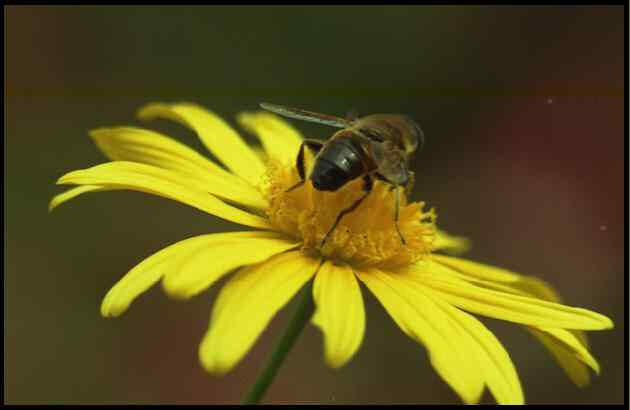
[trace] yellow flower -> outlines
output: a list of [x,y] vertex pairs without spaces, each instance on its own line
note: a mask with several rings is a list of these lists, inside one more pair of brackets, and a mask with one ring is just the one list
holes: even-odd
[[233,368],[250,348],[274,315],[312,278],[316,310],[312,322],[323,331],[326,363],[334,368],[344,365],[359,348],[365,331],[365,314],[359,280],[373,293],[403,332],[426,348],[432,366],[466,403],[477,403],[486,385],[499,403],[524,403],[520,381],[509,355],[492,333],[469,312],[523,325],[546,346],[573,381],[581,386],[589,382],[589,368],[599,373],[599,365],[590,353],[582,331],[613,328],[610,318],[588,310],[562,305],[554,290],[537,278],[435,252],[461,253],[467,246],[466,239],[453,237],[436,228],[434,210],[425,211],[423,203],[402,201],[399,226],[408,243],[402,244],[394,226],[392,192],[378,181],[370,195],[356,210],[343,218],[322,249],[318,246],[337,214],[361,194],[361,181],[353,181],[335,193],[315,191],[309,182],[292,192],[284,192],[298,180],[294,162],[302,136],[289,124],[268,112],[241,113],[237,122],[260,139],[263,150],[251,149],[232,128],[216,115],[194,104],[149,104],[138,111],[141,120],[160,118],[174,120],[194,130],[208,150],[226,166],[221,167],[191,149],[157,132],[131,127],[103,128],[89,134],[111,162],[65,174],[57,183],[78,186],[54,197],[50,209],[83,193],[108,190],[135,190],[173,199],[229,221],[260,230],[203,235],[183,240],[155,253],[129,271],[106,295],[100,308],[103,317],[120,316],[137,296],[159,281],[168,295],[184,299],[199,294],[229,272],[237,270],[214,302],[209,328],[199,347],[200,362],[210,373],[221,374]]

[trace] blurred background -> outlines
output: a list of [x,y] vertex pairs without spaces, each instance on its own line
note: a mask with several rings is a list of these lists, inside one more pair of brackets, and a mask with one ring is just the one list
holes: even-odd
[[[588,333],[603,372],[585,389],[574,387],[544,348],[519,326],[483,319],[506,346],[517,366],[528,403],[623,403],[625,380],[624,172],[624,7],[341,7],[287,6],[181,7],[9,6],[5,9],[4,242],[4,399],[6,403],[238,403],[255,378],[294,307],[294,300],[280,312],[236,370],[219,379],[205,373],[197,359],[197,346],[206,329],[213,300],[221,284],[185,303],[168,299],[158,285],[142,296],[118,319],[102,319],[98,310],[106,291],[135,264],[161,248],[190,236],[239,228],[178,203],[128,190],[85,195],[47,214],[47,201],[63,188],[53,185],[61,174],[106,161],[86,133],[99,126],[141,125],[133,116],[140,105],[154,101],[195,101],[232,120],[238,111],[255,109],[262,100],[333,114],[389,112],[410,114],[422,125],[428,141],[415,160],[416,183],[414,196],[437,208],[441,228],[473,239],[470,258],[543,278],[559,289],[567,304],[592,309],[614,319],[614,330]],[[367,334],[359,352],[347,366],[335,372],[324,366],[321,333],[311,325],[304,331],[267,394],[264,403],[374,404],[379,403],[460,403],[459,399],[431,368],[425,350],[404,335],[365,288]],[[204,152],[192,132],[166,121],[146,124]],[[311,124],[294,122],[308,137],[327,138],[333,130]],[[487,391],[482,402],[494,402]]]

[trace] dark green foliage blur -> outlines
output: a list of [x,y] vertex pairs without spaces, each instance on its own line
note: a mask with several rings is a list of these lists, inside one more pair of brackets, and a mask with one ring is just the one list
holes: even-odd
[[[219,285],[185,303],[168,299],[158,286],[141,296],[120,319],[103,319],[98,308],[108,288],[139,261],[167,245],[198,234],[242,228],[174,202],[136,192],[103,192],[80,197],[47,214],[47,201],[63,188],[53,185],[61,174],[106,161],[86,133],[99,126],[139,125],[133,114],[140,105],[153,101],[195,101],[232,120],[238,111],[255,109],[261,100],[335,114],[389,112],[410,114],[423,126],[428,142],[415,159],[415,197],[436,208],[441,228],[473,239],[471,258],[540,277],[557,287],[567,304],[592,309],[613,318],[615,330],[589,333],[593,352],[603,370],[585,390],[575,387],[538,343],[518,326],[483,319],[507,347],[517,367],[528,403],[623,403],[625,380],[624,194],[624,40],[624,7],[409,7],[283,6],[183,7],[6,6],[5,10],[4,240],[4,399],[6,403],[237,403],[250,386],[294,306],[294,301],[277,316],[236,370],[221,378],[205,374],[196,355]],[[456,396],[431,368],[425,350],[403,335],[365,288],[367,333],[360,351],[347,366],[334,372],[323,364],[321,334],[309,325],[268,393],[264,403],[460,403]],[[188,129],[162,121],[148,124],[203,152],[203,147]],[[312,124],[294,122],[308,137],[326,138],[332,130]],[[487,393],[482,402],[493,402]]]

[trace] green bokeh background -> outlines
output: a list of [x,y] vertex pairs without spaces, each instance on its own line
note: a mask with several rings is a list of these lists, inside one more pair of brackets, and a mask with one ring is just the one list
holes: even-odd
[[[417,155],[415,197],[437,208],[441,227],[473,239],[471,258],[543,278],[554,285],[571,305],[593,309],[614,319],[615,330],[590,333],[593,353],[601,362],[602,374],[584,389],[575,388],[543,348],[519,326],[483,319],[506,345],[517,367],[528,403],[623,403],[625,381],[624,226],[624,16],[624,7],[555,7],[285,6],[183,7],[7,6],[4,13],[5,57],[4,401],[10,403],[237,403],[253,380],[287,320],[294,301],[276,317],[243,361],[229,374],[218,379],[205,373],[197,360],[197,346],[207,326],[211,305],[221,284],[185,303],[168,299],[158,286],[146,293],[119,319],[105,319],[99,316],[99,303],[110,286],[135,264],[162,247],[194,235],[240,228],[175,202],[135,192],[107,192],[82,196],[48,215],[46,202],[61,189],[53,184],[62,173],[106,161],[87,136],[87,130],[101,126],[139,124],[133,115],[140,105],[153,101],[195,101],[232,120],[235,114],[267,101],[341,115],[354,108],[360,113],[401,112],[418,119],[428,138],[424,151]],[[320,333],[312,326],[307,327],[266,396],[265,403],[459,403],[459,399],[431,368],[424,349],[403,335],[372,296],[364,292],[368,313],[366,337],[360,351],[348,365],[336,372],[324,366]],[[192,132],[165,121],[149,124],[202,151]],[[326,138],[332,130],[311,124],[295,123],[308,137]]]

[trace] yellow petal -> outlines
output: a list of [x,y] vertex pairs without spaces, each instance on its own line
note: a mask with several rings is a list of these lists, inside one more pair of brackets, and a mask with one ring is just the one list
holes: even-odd
[[562,300],[559,294],[548,284],[542,280],[531,276],[522,276],[519,281],[509,284],[513,287],[526,293],[551,302],[562,303]]
[[209,329],[204,336],[199,349],[201,363],[208,372],[222,374],[232,369],[251,347],[272,318],[315,273],[319,261],[307,257],[300,251],[292,251],[275,256],[260,264],[242,268],[222,289],[214,305]]
[[109,189],[126,189],[149,193],[181,202],[218,217],[244,225],[261,228],[270,228],[269,223],[264,219],[231,206],[227,204],[208,193],[194,188],[191,184],[182,180],[182,176],[174,172],[153,166],[144,164],[121,161],[117,161],[98,165],[88,169],[70,172],[59,179],[57,184],[96,185],[101,185]]
[[234,269],[243,266],[261,262],[272,256],[298,246],[297,242],[288,240],[273,233],[268,233],[256,237],[234,238],[228,238],[224,240],[214,242],[193,254],[176,269],[166,274],[163,281],[163,287],[168,294],[176,298],[183,299],[196,295],[210,286],[217,280]]
[[[562,299],[556,290],[549,284],[543,280],[532,276],[523,276],[518,282],[512,283],[509,286],[525,293],[551,302],[562,303]],[[568,330],[585,346],[588,350],[588,338],[585,333],[580,330]]]
[[270,113],[262,112],[254,113],[242,113],[237,116],[238,123],[245,129],[257,135],[264,147],[267,154],[273,158],[289,164],[295,161],[302,139],[300,133],[296,130],[287,122],[277,116]]
[[568,331],[563,329],[551,328],[527,328],[550,352],[571,380],[580,387],[586,386],[590,382],[590,377],[587,366],[591,368],[595,373],[599,374],[600,368],[598,363],[588,350],[575,335]]
[[[580,342],[584,349],[572,350],[576,354],[563,354],[557,345],[562,346],[567,342],[553,340],[556,334],[549,332],[547,333],[552,339],[550,343],[546,343],[541,337],[538,337],[538,332],[532,332],[558,361],[561,366],[567,373],[570,379],[579,386],[583,386],[589,383],[588,370],[580,363],[571,363],[580,360],[587,364],[593,359],[588,351],[589,344],[587,335],[583,331],[571,329],[567,331]],[[562,299],[552,286],[537,278],[533,277],[526,277],[520,281],[510,285],[515,288],[531,295],[550,301],[558,303],[562,303]],[[582,376],[584,372],[588,375],[586,377]],[[592,367],[597,372],[599,371]]]
[[438,229],[435,234],[435,238],[432,246],[434,251],[442,251],[450,254],[457,255],[467,252],[471,246],[470,240],[464,237],[453,236],[444,231]]
[[101,186],[93,185],[84,185],[78,187],[72,188],[64,192],[53,197],[49,204],[48,208],[49,212],[56,208],[58,206],[84,193],[92,192],[105,191],[109,189]]
[[492,281],[509,283],[518,281],[522,276],[508,270],[463,259],[436,254],[432,254],[432,259],[437,262],[468,276],[479,279]]
[[127,161],[144,163],[171,170],[181,174],[197,186],[220,197],[249,205],[256,205],[260,208],[266,207],[266,203],[259,192],[242,179],[220,167],[190,148],[170,138],[156,132],[139,128],[129,127],[93,129],[90,134],[99,148],[113,161]]
[[[552,286],[537,277],[522,275],[503,269],[470,261],[454,258],[450,258],[438,255],[433,255],[435,260],[454,270],[454,275],[460,278],[485,287],[506,292],[529,295],[553,302],[558,303],[562,303],[562,299]],[[580,330],[570,330],[585,346],[588,346],[588,340],[586,335]]]
[[198,174],[215,173],[227,178],[232,178],[232,182],[243,185],[243,181],[192,149],[163,134],[147,129],[132,127],[113,127],[91,130],[89,134],[108,158],[115,161],[122,160],[145,163],[194,175]]
[[532,297],[522,296],[511,293],[493,290],[471,284],[471,283],[448,276],[448,269],[432,261],[428,261],[421,265],[424,273],[419,270],[415,272],[419,280],[440,294],[447,301],[465,310],[479,314],[500,319],[533,326],[588,330],[599,330],[613,328],[613,322],[605,316],[585,309],[566,306]]
[[[526,277],[522,277],[518,282],[512,283],[508,286],[529,295],[533,296],[556,303],[563,303],[562,298],[551,285],[540,279],[535,277],[528,276]],[[579,330],[568,330],[582,345],[588,349],[588,339],[586,334]]]
[[265,173],[265,166],[258,156],[252,151],[242,139],[228,124],[215,114],[195,104],[188,103],[172,104],[165,104],[155,103],[146,105],[139,110],[138,115],[140,119],[147,120],[155,118],[164,118],[176,121],[194,130],[207,148],[212,153],[233,172],[246,180],[254,186],[259,185],[261,176]]
[[[594,360],[588,351],[588,340],[586,334],[579,330],[572,329],[566,330],[550,328],[538,328],[534,326],[523,326],[529,331],[548,349],[568,375],[577,385],[582,386],[588,383],[589,379],[588,370],[583,363],[593,363]],[[455,279],[471,281],[476,285],[486,288],[522,296],[531,296],[558,303],[562,300],[550,285],[535,277],[522,277],[519,281],[508,284],[478,279],[478,278],[464,275],[454,270],[449,270],[445,269],[439,271],[440,275],[451,277]],[[561,340],[556,340],[553,331],[546,333],[536,329],[552,329],[558,332],[567,332],[581,344],[584,348],[567,350],[566,343]]]
[[[444,310],[459,326],[471,345],[480,365],[481,372],[489,389],[499,404],[524,404],[524,397],[519,378],[513,363],[508,353],[493,333],[474,317],[442,301],[439,297],[434,297],[434,302]],[[427,288],[427,294],[429,298],[433,296]],[[421,283],[415,285],[422,287]]]
[[347,265],[337,266],[330,262],[326,262],[320,269],[315,278],[313,288],[313,295],[316,306],[316,311],[312,321],[321,329],[324,335],[325,358],[328,365],[334,368],[342,367],[354,354],[358,349],[363,339],[365,328],[365,312],[362,297],[358,283],[351,268]]
[[258,145],[252,145],[250,147],[255,154],[263,161],[267,161],[268,157],[267,153],[264,150],[262,146]]
[[[462,279],[472,281],[483,286],[497,288],[510,289],[546,300],[558,303],[563,302],[557,292],[548,284],[542,280],[533,276],[526,276],[504,269],[471,261],[467,260],[439,255],[432,255],[433,260],[457,272]],[[500,286],[505,283],[508,286]]]
[[[588,341],[584,332],[572,329],[566,330],[555,328],[538,328],[534,326],[525,326],[552,354],[573,382],[581,387],[589,382],[588,368],[583,363],[588,363],[595,370],[597,365],[595,360],[588,351]],[[444,265],[439,271],[439,275],[472,282],[476,285],[486,288],[522,296],[531,296],[558,303],[562,300],[557,293],[550,285],[535,277],[515,275],[507,281],[497,282],[491,280],[479,279],[480,275],[471,275],[461,270],[457,271]],[[568,333],[570,337],[582,344],[582,348],[569,348],[563,339],[556,339],[556,335]],[[536,329],[550,329],[547,333]]]
[[[450,278],[467,282],[489,289],[525,296],[532,296],[546,300],[559,303],[559,299],[551,298],[557,296],[549,288],[543,287],[544,282],[534,277],[521,276],[515,273],[510,276],[502,276],[502,272],[495,274],[491,274],[489,279],[480,274],[474,274],[454,268],[451,265],[443,264],[439,257],[435,258],[435,254],[431,255],[433,261],[420,261],[403,269],[403,270],[412,271],[422,274],[430,274],[432,273],[441,278]],[[489,267],[495,269],[499,268]]]
[[479,377],[477,361],[467,342],[462,343],[461,332],[453,326],[452,321],[437,307],[433,301],[418,291],[412,292],[408,281],[395,274],[388,274],[372,268],[363,272],[356,272],[359,278],[377,298],[404,333],[422,344],[427,348],[432,365],[444,380],[454,389],[464,402],[470,404],[478,402],[483,391],[484,383],[483,378]]
[[169,246],[150,256],[134,267],[115,284],[106,295],[101,305],[101,314],[106,317],[118,316],[126,310],[134,299],[158,281],[163,275],[176,268],[177,264],[191,253],[202,247],[208,246],[214,242],[222,240],[237,239],[260,236],[262,232],[235,232],[231,233],[213,234],[198,236],[181,241]]

